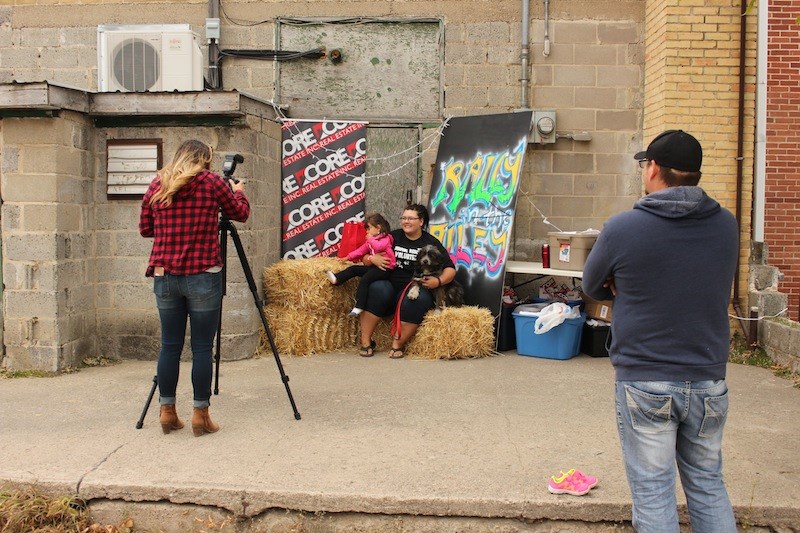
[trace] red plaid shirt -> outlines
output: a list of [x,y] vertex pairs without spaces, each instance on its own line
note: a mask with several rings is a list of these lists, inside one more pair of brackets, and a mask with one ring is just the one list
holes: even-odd
[[140,234],[144,237],[155,237],[146,275],[151,277],[156,266],[163,266],[166,274],[179,275],[189,275],[201,273],[212,267],[222,266],[219,244],[219,220],[220,210],[225,217],[238,222],[246,221],[250,213],[249,202],[242,192],[233,192],[225,181],[217,174],[204,170],[177,192],[173,197],[172,205],[165,206],[159,202],[151,205],[150,198],[160,187],[160,179],[156,175],[143,198],[139,226]]

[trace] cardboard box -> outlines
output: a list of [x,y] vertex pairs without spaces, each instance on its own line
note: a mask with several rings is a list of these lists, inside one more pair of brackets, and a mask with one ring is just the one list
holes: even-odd
[[599,232],[595,230],[588,230],[585,232],[548,232],[550,248],[550,264],[551,268],[569,270],[582,271],[587,257],[597,239]]
[[520,314],[520,308],[525,306],[519,306],[513,314],[515,324],[517,352],[520,355],[562,360],[570,359],[580,353],[580,342],[585,321],[585,314],[578,318],[568,319],[559,325],[542,334],[536,334],[534,329],[537,316],[530,314]]
[[611,322],[613,315],[613,304],[612,300],[605,300],[599,301],[593,299],[584,293],[581,293],[581,297],[585,303],[585,312],[588,317],[607,322]]

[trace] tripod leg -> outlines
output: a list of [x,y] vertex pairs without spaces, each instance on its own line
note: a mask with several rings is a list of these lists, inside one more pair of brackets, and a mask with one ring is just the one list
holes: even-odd
[[221,327],[222,313],[222,307],[220,304],[220,316],[218,324],[217,331],[215,352],[215,380],[213,392],[214,396],[219,394],[219,380],[220,358],[221,339],[220,338]]
[[[222,292],[220,300],[220,306],[215,348],[215,380],[213,394],[219,395],[219,376],[221,353],[222,310],[222,304],[226,295],[227,261],[227,230],[225,222],[220,220],[219,229],[219,240],[223,266],[222,271]],[[232,225],[229,221],[227,225]]]
[[[263,308],[263,303],[258,296],[257,288],[239,236],[236,229],[230,221],[226,221],[227,228],[235,245],[236,250],[244,272],[265,332],[267,336],[272,352],[287,393],[296,420],[300,420],[301,416],[297,408],[289,386],[289,378],[285,373],[270,329]],[[219,330],[218,335],[222,332]]]
[[153,383],[140,417],[136,424],[136,429],[141,429],[143,426],[143,422],[152,400],[158,384],[157,375],[153,376]]

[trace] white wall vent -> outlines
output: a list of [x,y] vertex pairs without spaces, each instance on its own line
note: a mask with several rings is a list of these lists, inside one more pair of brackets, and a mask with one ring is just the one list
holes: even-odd
[[188,24],[171,24],[167,25],[98,25],[98,86],[100,92],[188,91],[203,91],[203,76],[202,55],[197,38]]

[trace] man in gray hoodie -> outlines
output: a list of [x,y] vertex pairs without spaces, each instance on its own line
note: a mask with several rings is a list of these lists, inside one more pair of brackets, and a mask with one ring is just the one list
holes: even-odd
[[679,532],[675,486],[676,464],[681,480],[694,533],[736,532],[735,520],[722,475],[721,441],[729,404],[725,380],[729,343],[728,307],[738,254],[738,228],[734,217],[697,186],[701,177],[702,149],[696,138],[681,130],[669,130],[656,137],[645,151],[634,155],[641,168],[646,195],[631,210],[608,219],[584,266],[583,290],[598,300],[613,299],[612,341],[609,352],[616,374],[616,405],[620,440],[633,503],[633,524],[638,532]]

